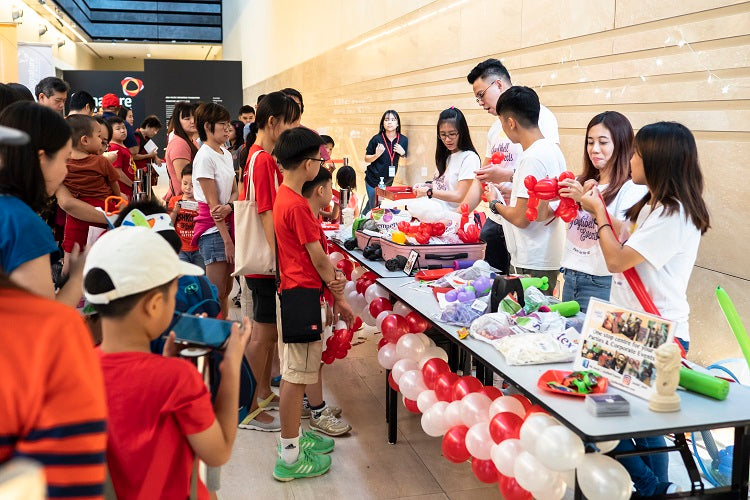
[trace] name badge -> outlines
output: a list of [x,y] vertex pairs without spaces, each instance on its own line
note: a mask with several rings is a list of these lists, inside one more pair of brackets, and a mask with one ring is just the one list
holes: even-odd
[[392,178],[396,176],[396,166],[392,165],[390,165],[389,168],[388,173],[389,171],[388,176]]

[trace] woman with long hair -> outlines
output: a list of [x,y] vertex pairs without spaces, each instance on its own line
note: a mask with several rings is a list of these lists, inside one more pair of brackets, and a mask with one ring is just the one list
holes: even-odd
[[[603,256],[609,271],[614,273],[610,298],[613,304],[637,310],[644,310],[622,272],[634,267],[662,318],[675,322],[675,337],[687,353],[689,346],[688,320],[690,310],[686,294],[687,285],[696,259],[701,237],[710,227],[710,218],[703,196],[704,183],[694,136],[685,126],[674,122],[658,122],[644,127],[635,135],[634,150],[630,163],[633,183],[647,186],[648,192],[625,213],[626,219],[621,223],[614,219],[609,224],[606,213],[607,208],[600,198],[598,188],[594,187],[581,198],[582,207],[593,215]],[[668,457],[662,453],[641,457],[629,457],[619,459],[630,473],[637,491],[642,497],[674,492],[676,487],[668,480]],[[664,436],[621,441],[616,450],[625,451],[666,446]],[[619,243],[616,233],[621,235]]]
[[72,151],[71,129],[59,114],[50,109],[28,101],[19,101],[5,108],[0,115],[0,125],[20,130],[29,135],[29,142],[22,146],[0,146],[0,266],[15,283],[40,296],[59,301],[71,306],[76,306],[82,295],[82,274],[84,258],[80,256],[78,246],[73,249],[68,267],[69,275],[66,283],[56,295],[50,262],[50,254],[55,254],[58,249],[50,228],[38,214],[46,207],[51,196],[58,191],[67,174],[66,162]]
[[[632,153],[633,129],[628,119],[616,111],[605,111],[592,118],[587,127],[584,146],[583,171],[576,179],[568,179],[562,182],[561,196],[571,198],[579,203],[586,191],[597,185],[611,216],[619,220],[624,220],[626,211],[647,193],[647,187],[636,185],[630,178],[630,158]],[[591,297],[609,300],[611,283],[611,274],[608,270],[599,246],[595,223],[592,216],[584,210],[579,210],[577,217],[567,225],[567,236],[561,265],[565,279],[563,294],[563,301],[576,300],[579,304],[584,313]]]
[[198,132],[195,125],[195,105],[185,101],[176,103],[169,124],[169,139],[165,154],[165,158],[170,185],[164,198],[166,202],[174,196],[182,194],[181,183],[181,171],[187,164],[192,163],[198,150],[196,143]]
[[379,125],[379,132],[371,138],[366,148],[365,161],[369,163],[365,175],[365,184],[368,197],[368,211],[376,206],[375,188],[382,182],[387,186],[391,186],[398,170],[400,160],[406,157],[408,150],[408,138],[401,133],[401,124],[399,114],[394,110],[386,110],[382,115]]
[[475,176],[475,171],[481,167],[481,161],[472,142],[466,120],[463,114],[459,109],[452,107],[441,112],[437,124],[437,139],[435,155],[436,169],[431,186],[421,186],[416,189],[417,196],[426,196],[440,201],[447,209],[456,211],[464,201],[469,204],[469,209],[473,210],[478,204],[481,197],[481,187]]

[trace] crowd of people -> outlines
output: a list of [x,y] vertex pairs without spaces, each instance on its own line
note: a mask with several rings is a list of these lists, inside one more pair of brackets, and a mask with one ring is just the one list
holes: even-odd
[[[132,112],[113,94],[104,95],[98,116],[96,99],[84,90],[72,91],[65,81],[52,77],[41,80],[32,93],[20,84],[0,84],[0,318],[22,331],[3,331],[3,365],[13,372],[0,389],[0,399],[13,404],[0,420],[0,462],[23,455],[45,465],[49,497],[95,496],[112,487],[118,498],[209,498],[220,486],[218,468],[229,460],[237,428],[281,433],[273,476],[281,482],[327,473],[336,437],[352,431],[339,408],[323,400],[320,330],[336,316],[351,326],[355,316],[344,298],[345,276],[330,263],[320,220],[339,217],[343,208],[359,211],[355,169],[331,161],[335,141],[300,124],[304,110],[302,94],[291,87],[261,96],[254,107],[243,105],[235,118],[220,104],[179,102],[169,120],[166,150],[167,193],[156,201],[148,185],[144,202],[133,189],[138,173],[163,160],[147,144],[163,126],[156,115],[145,116],[138,129]],[[635,134],[626,116],[614,111],[600,112],[586,126],[582,162],[567,161],[560,150],[556,119],[531,88],[514,85],[503,63],[492,58],[477,65],[466,77],[478,104],[496,119],[489,130],[484,158],[479,158],[462,111],[452,106],[439,114],[436,129],[435,173],[430,182],[415,187],[416,194],[437,200],[446,210],[482,209],[481,198],[489,200],[481,236],[487,244],[486,260],[499,271],[564,280],[562,299],[578,301],[584,311],[591,296],[636,309],[641,308],[621,272],[635,266],[662,316],[677,323],[676,338],[689,349],[687,285],[701,237],[710,227],[695,139],[680,123],[662,122],[644,126]],[[195,311],[191,304],[215,303],[199,312],[228,319],[235,271],[239,269],[243,322],[234,324],[225,351],[210,363],[215,369],[208,387],[194,365],[180,357],[171,328],[175,312]],[[367,211],[376,207],[375,188],[391,186],[410,149],[398,112],[389,108],[365,150]],[[540,200],[536,221],[528,220],[529,194],[524,178],[557,177],[569,168],[581,172],[576,178],[561,180],[559,196],[575,201],[578,214],[567,224],[554,217],[554,205]],[[622,458],[640,494],[672,492],[664,456]],[[235,227],[235,216],[257,228],[249,255],[272,255],[271,268],[262,270],[234,248],[246,226]],[[622,441],[620,450],[659,446],[663,437]],[[197,477],[197,460],[210,466],[205,486]],[[334,176],[339,189],[350,193],[346,207],[333,187]],[[117,223],[104,217],[113,206],[121,210]],[[302,429],[301,419],[309,419],[310,430]]]

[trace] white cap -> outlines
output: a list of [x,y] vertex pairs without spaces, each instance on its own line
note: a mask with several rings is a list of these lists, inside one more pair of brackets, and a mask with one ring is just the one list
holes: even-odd
[[[204,275],[203,268],[179,260],[178,255],[167,241],[155,231],[142,227],[121,227],[109,231],[100,237],[91,247],[84,266],[84,291],[86,300],[93,304],[107,304],[114,300],[147,291],[165,284],[182,275]],[[114,289],[97,294],[89,293],[85,286],[86,277],[91,270],[96,268],[103,270],[109,277],[114,285]]]

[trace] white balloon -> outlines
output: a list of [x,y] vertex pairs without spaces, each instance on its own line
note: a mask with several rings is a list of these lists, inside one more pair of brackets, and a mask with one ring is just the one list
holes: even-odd
[[537,500],[561,500],[564,496],[566,492],[566,484],[562,478],[558,477],[557,481],[548,489],[533,492],[534,498]]
[[405,317],[411,312],[413,312],[413,309],[412,309],[401,301],[395,303],[393,309],[394,313],[395,313]]
[[372,316],[367,308],[364,308],[359,314],[360,317],[364,323],[370,326],[375,326],[376,324],[376,320]]
[[389,298],[389,292],[379,285],[375,284],[369,286],[365,291],[365,295],[366,303],[368,304],[375,300],[376,298],[381,297]]
[[436,344],[432,338],[428,337],[427,336],[430,346],[432,347],[436,346]]
[[424,412],[421,418],[421,424],[425,433],[433,437],[438,437],[443,435],[449,428],[446,424],[444,417],[444,414],[449,403],[443,401],[439,401]]
[[462,404],[461,406],[461,401],[454,401],[450,403],[445,411],[445,421],[447,428],[450,428],[459,425],[463,425],[463,422],[461,414]]
[[619,444],[621,440],[613,440],[611,441],[605,441],[594,443],[598,449],[600,453],[608,453],[616,448]]
[[552,489],[557,482],[561,480],[561,476],[557,473],[550,470],[543,465],[536,456],[527,451],[522,451],[516,458],[514,466],[514,476],[519,485],[533,494],[538,491],[546,491]]
[[579,487],[588,500],[625,500],[630,498],[632,489],[632,483],[628,472],[623,465],[609,456],[598,453],[589,453],[584,456],[576,470]]
[[407,358],[402,358],[397,361],[393,366],[391,374],[393,378],[397,385],[400,385],[400,378],[405,372],[418,369],[417,362],[411,359]]
[[447,362],[448,360],[448,355],[446,351],[441,348],[436,346],[431,346],[426,348],[422,356],[419,361],[419,368],[421,369],[425,363],[431,359],[435,358],[439,358]]
[[352,292],[356,292],[356,283],[353,281],[348,281],[345,285],[344,291],[344,295],[347,296]]
[[570,469],[572,470],[565,471],[560,474],[563,480],[569,488],[575,488],[576,474],[576,469]]
[[490,452],[492,460],[496,468],[504,475],[510,477],[514,477],[514,466],[517,456],[525,450],[519,439],[506,439],[500,443],[492,445]]
[[471,427],[479,423],[487,422],[489,421],[488,412],[491,402],[489,397],[482,393],[469,393],[461,399],[461,412],[464,425]]
[[429,338],[428,336],[423,333],[415,333],[417,334],[412,334],[414,335],[422,342],[425,347],[425,349],[429,347],[430,347]]
[[398,385],[401,393],[409,399],[416,400],[421,392],[428,390],[424,382],[421,372],[415,368],[414,370],[406,371],[401,377]]
[[574,433],[564,426],[558,425],[554,425],[543,430],[536,441],[535,450],[535,454],[543,464],[551,470],[560,471],[564,471],[572,469],[578,466],[585,453],[584,445],[581,439]]
[[394,365],[398,359],[396,353],[396,346],[390,343],[382,346],[378,352],[378,361],[383,368],[388,369],[392,369]]
[[420,412],[424,414],[428,410],[435,404],[439,401],[434,390],[427,390],[421,392],[418,397],[416,401]]
[[535,450],[537,439],[545,429],[554,425],[559,425],[558,422],[547,415],[539,413],[534,413],[526,418],[520,429],[519,437],[526,450]]
[[356,266],[353,270],[351,274],[351,282],[356,284],[355,282],[367,271],[365,267],[361,266]]
[[489,409],[489,417],[490,419],[500,412],[510,412],[516,414],[522,419],[525,417],[526,412],[521,402],[515,398],[508,396],[503,396],[494,400]]
[[346,295],[346,299],[355,315],[359,315],[364,310],[366,303],[364,297],[360,294],[358,294],[355,290]]
[[376,318],[376,326],[380,331],[382,327],[382,323],[385,318],[386,317],[392,313],[392,311],[381,311]]
[[414,334],[406,334],[399,338],[396,345],[399,358],[409,358],[418,361],[423,357],[425,351],[425,347],[421,340]]
[[333,264],[334,268],[338,262],[344,259],[344,255],[341,253],[336,251],[328,255],[329,261]]
[[493,443],[489,429],[489,422],[481,422],[470,427],[466,435],[465,442],[467,449],[472,456],[481,460],[486,460],[490,459],[490,450]]

